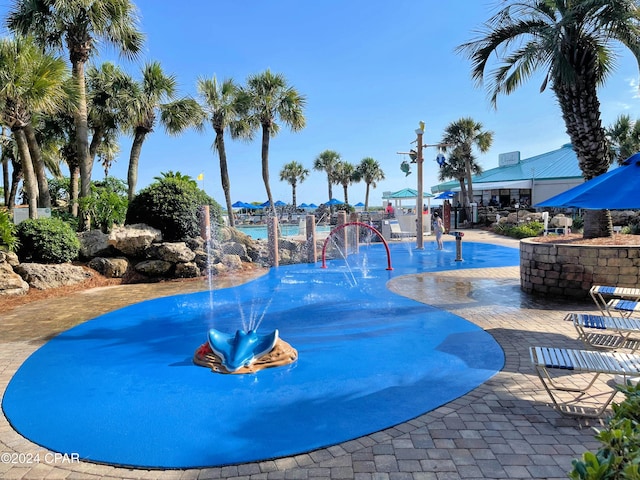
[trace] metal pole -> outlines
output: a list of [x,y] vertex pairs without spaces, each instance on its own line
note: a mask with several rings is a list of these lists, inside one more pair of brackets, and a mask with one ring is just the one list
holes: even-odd
[[424,248],[423,233],[423,158],[422,154],[423,144],[423,128],[416,129],[417,139],[417,159],[416,157],[417,165],[417,199],[416,212],[417,216],[416,227],[416,249],[421,250]]

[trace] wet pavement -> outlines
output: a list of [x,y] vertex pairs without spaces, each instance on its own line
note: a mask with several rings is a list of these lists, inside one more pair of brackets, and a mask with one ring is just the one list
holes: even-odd
[[[549,400],[530,364],[528,348],[533,345],[581,348],[572,325],[562,320],[568,311],[595,311],[594,304],[529,297],[519,290],[519,267],[471,269],[395,277],[387,286],[396,293],[447,310],[476,324],[494,336],[505,352],[506,362],[503,369],[486,383],[456,400],[403,424],[341,444],[295,456],[233,466],[183,470],[149,470],[121,468],[80,461],[72,457],[59,457],[23,438],[13,430],[3,415],[0,420],[0,478],[9,479],[265,479],[302,479],[321,478],[371,480],[484,479],[489,478],[566,479],[572,461],[586,451],[598,449],[592,427],[600,421],[562,416],[549,406]],[[63,298],[39,301],[0,314],[0,390],[4,391],[13,374],[30,354],[49,338],[81,322],[120,307],[147,299],[207,289],[206,281],[192,281],[110,287],[75,293]],[[518,241],[479,231],[465,231],[464,241],[490,242],[518,248]],[[605,383],[598,388],[609,389]]]

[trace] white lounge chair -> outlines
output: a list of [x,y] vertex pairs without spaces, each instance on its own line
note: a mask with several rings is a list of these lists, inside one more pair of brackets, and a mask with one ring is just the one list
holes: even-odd
[[628,349],[635,352],[640,346],[640,319],[618,317],[614,317],[606,315],[597,315],[582,313],[569,313],[564,319],[572,322],[578,334],[578,338],[584,342],[587,346],[599,349]]
[[[581,350],[547,347],[530,347],[531,361],[545,389],[548,393],[556,409],[566,415],[570,415],[590,417],[600,417],[609,405],[619,390],[614,386],[608,386],[612,391],[604,390],[590,391],[601,374],[610,375],[619,378],[625,383],[640,375],[640,355],[631,353],[604,351]],[[557,392],[569,392],[574,394],[569,400],[562,400]],[[587,379],[577,379],[575,374],[586,374]],[[564,380],[562,385],[557,382],[560,378]],[[583,386],[578,386],[579,383],[587,383]],[[567,373],[571,374],[568,379]]]
[[414,233],[405,231],[402,230],[398,221],[396,220],[390,220],[389,222],[391,233],[391,238],[403,238],[409,236],[414,236]]
[[624,316],[629,316],[634,312],[640,311],[640,306],[638,306],[640,299],[640,288],[633,288],[597,285],[593,285],[590,290],[590,295],[603,315],[611,315],[612,310],[616,311]]

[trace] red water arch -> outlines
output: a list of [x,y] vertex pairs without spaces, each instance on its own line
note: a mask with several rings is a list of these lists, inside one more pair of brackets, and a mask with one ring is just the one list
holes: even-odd
[[391,263],[390,252],[389,247],[387,242],[379,231],[375,228],[368,224],[361,222],[350,222],[339,225],[335,228],[330,231],[328,235],[323,244],[322,253],[322,268],[327,268],[325,258],[326,248],[329,241],[332,235],[349,226],[358,226],[366,228],[377,234],[383,243],[386,249],[388,265],[386,270],[393,270]]

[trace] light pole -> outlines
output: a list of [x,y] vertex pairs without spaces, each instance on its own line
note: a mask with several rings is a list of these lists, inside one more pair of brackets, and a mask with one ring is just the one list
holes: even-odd
[[419,128],[415,130],[417,137],[417,153],[416,157],[417,167],[417,197],[416,212],[417,216],[416,225],[416,249],[421,250],[424,248],[423,232],[423,157],[422,153],[423,145],[424,123],[422,120],[419,124]]

